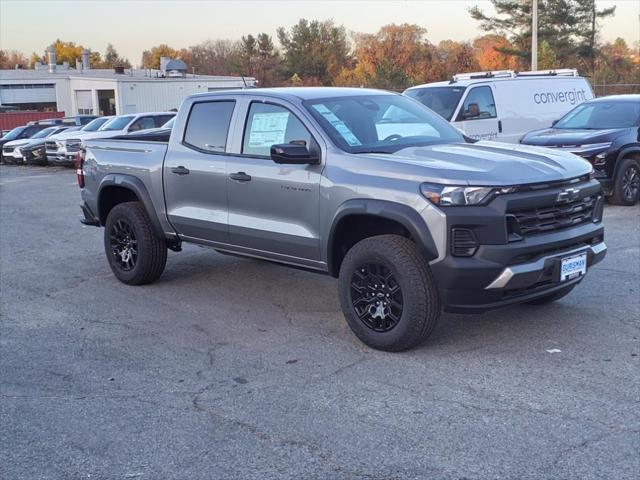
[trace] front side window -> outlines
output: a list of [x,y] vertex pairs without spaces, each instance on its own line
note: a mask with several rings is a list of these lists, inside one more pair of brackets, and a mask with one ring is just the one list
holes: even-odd
[[569,129],[597,129],[620,128],[626,128],[640,125],[640,103],[612,101],[597,101],[595,102],[582,104],[576,107],[564,116],[561,120],[557,122],[554,128]]
[[404,148],[442,143],[464,142],[462,134],[439,115],[414,100],[400,95],[383,94],[379,95],[357,95],[305,101],[304,105],[319,123],[323,129],[339,148],[350,153],[392,153]]
[[413,88],[405,91],[404,94],[419,101],[423,104],[437,113],[447,120],[451,120],[466,87],[454,86],[452,87],[439,87]]
[[132,132],[150,129],[156,127],[154,118],[149,116],[150,117],[142,117],[137,120],[129,127],[129,131]]
[[495,103],[491,89],[489,86],[481,86],[471,89],[464,101],[463,106],[457,118],[457,121],[461,121],[482,119],[497,118]]
[[122,130],[133,120],[134,116],[130,115],[122,116],[116,117],[107,122],[100,130],[105,131],[115,131]]
[[228,133],[231,120],[235,104],[235,101],[214,101],[195,103],[191,109],[185,130],[183,143],[190,147],[206,153],[225,152]]
[[253,102],[250,107],[245,126],[242,151],[243,154],[270,157],[271,146],[275,144],[298,143],[311,147],[311,134],[297,117],[287,109],[277,105]]

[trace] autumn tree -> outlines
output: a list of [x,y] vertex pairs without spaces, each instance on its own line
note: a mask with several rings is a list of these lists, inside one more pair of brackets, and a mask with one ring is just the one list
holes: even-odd
[[[593,55],[598,20],[613,15],[614,8],[596,10],[594,0],[538,0],[538,37],[540,42],[546,41],[555,54],[562,66],[575,66],[577,62]],[[496,16],[488,16],[476,5],[469,10],[472,18],[479,21],[482,29],[489,32],[506,35],[513,46],[500,48],[500,52],[516,56],[523,67],[529,65],[531,45],[532,0],[490,0],[496,12]]]
[[394,89],[402,89],[416,83],[421,83],[440,76],[438,69],[439,65],[435,48],[425,40],[426,30],[418,25],[405,24],[399,25],[392,24],[383,26],[376,34],[356,34],[354,39],[356,64],[352,69],[344,68],[338,77],[336,83],[343,85],[352,85]]
[[488,34],[483,36],[479,37],[474,40],[472,45],[477,62],[480,70],[485,71],[513,69],[518,69],[518,62],[515,57],[503,52],[511,50],[514,47],[504,35]]
[[301,19],[298,23],[288,30],[282,27],[277,30],[277,36],[283,52],[285,73],[288,78],[296,74],[304,81],[308,78],[317,79],[322,85],[331,85],[343,67],[351,62],[350,47],[345,28],[341,26],[337,26],[330,20],[322,21]]
[[21,52],[13,50],[0,50],[0,69],[12,69],[17,65],[21,68],[27,68],[29,64],[29,60]]
[[125,58],[120,56],[114,47],[110,42],[106,48],[106,49],[102,63],[102,68],[113,68],[116,66],[121,66],[126,68],[130,68],[131,66],[130,62]]
[[443,72],[445,77],[449,78],[458,73],[470,72],[479,70],[480,66],[475,56],[473,48],[468,42],[458,42],[450,40],[440,41],[438,48],[439,57],[443,64]]
[[160,44],[160,45],[153,47],[149,50],[143,51],[141,62],[144,68],[156,69],[160,68],[160,57],[176,58],[178,53],[175,49],[174,49],[165,44]]
[[236,41],[226,40],[208,40],[197,45],[189,47],[185,52],[180,52],[180,58],[190,66],[193,67],[198,74],[217,75],[239,75],[241,70],[240,66],[241,62],[240,43]]

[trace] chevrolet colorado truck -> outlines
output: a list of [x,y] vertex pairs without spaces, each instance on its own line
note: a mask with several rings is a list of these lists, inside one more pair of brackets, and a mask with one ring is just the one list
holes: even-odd
[[88,140],[77,161],[77,179],[81,188],[83,223],[104,227],[104,245],[109,265],[118,280],[133,285],[152,283],[164,272],[168,249],[179,251],[183,241],[208,246],[223,252],[268,260],[337,276],[340,301],[348,325],[363,342],[376,349],[402,351],[421,343],[433,330],[442,311],[479,312],[517,303],[544,304],[566,296],[605,255],[602,190],[588,162],[570,153],[536,147],[473,141],[425,106],[406,96],[377,90],[315,87],[212,92],[190,96],[182,103],[168,141],[137,139]]

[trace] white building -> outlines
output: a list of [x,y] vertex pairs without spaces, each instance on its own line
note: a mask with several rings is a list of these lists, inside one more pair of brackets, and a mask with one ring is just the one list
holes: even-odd
[[61,111],[68,115],[85,114],[108,115],[155,111],[166,111],[179,107],[183,99],[190,94],[215,90],[255,86],[255,78],[244,77],[192,75],[185,72],[186,66],[179,60],[162,59],[163,70],[122,69],[90,69],[88,62],[88,52],[83,57],[83,62],[77,61],[75,70],[66,65],[56,65],[54,55],[49,54],[49,66],[40,65],[33,69],[0,70],[0,106],[28,110],[40,110]]

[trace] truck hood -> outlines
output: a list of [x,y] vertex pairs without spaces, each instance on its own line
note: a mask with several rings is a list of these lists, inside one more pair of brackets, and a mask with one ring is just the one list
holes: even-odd
[[20,147],[27,144],[32,141],[34,140],[27,138],[25,139],[20,139],[7,142],[4,145],[4,147],[11,147],[15,148],[16,147]]
[[69,131],[67,130],[54,135],[49,136],[48,139],[53,140],[62,140],[72,138],[82,138],[84,135],[95,132],[84,132],[81,130],[75,130]]
[[104,138],[110,138],[121,135],[126,134],[125,130],[111,130],[101,131],[100,130],[93,132],[87,132],[83,135],[76,137],[72,138],[79,138],[83,140],[99,139]]
[[560,147],[565,146],[579,146],[587,144],[593,144],[609,142],[613,140],[619,135],[624,133],[628,128],[594,130],[592,129],[571,129],[550,128],[531,132],[522,137],[522,143],[528,145]]
[[[593,169],[587,161],[570,153],[543,148],[486,141],[481,141],[476,143],[445,144],[421,147],[411,147],[400,150],[393,154],[367,154],[370,158],[385,162],[388,169],[387,176],[402,176],[406,172],[411,176],[426,182],[443,183],[454,185],[501,186],[551,182],[572,179],[589,173]],[[384,165],[379,166],[384,169]]]

